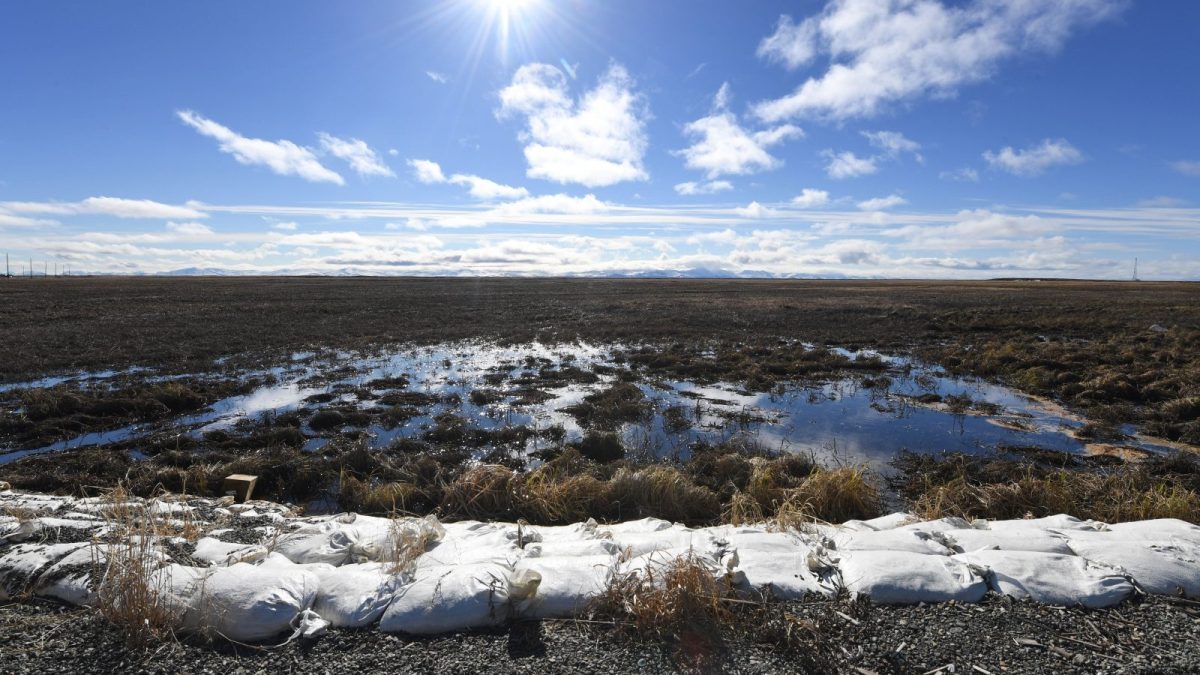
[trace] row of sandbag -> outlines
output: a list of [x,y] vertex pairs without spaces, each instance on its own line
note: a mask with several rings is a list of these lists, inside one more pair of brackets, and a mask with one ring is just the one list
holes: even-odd
[[[575,615],[617,576],[635,575],[654,584],[670,562],[683,555],[744,590],[767,588],[778,598],[796,598],[812,593],[830,596],[842,589],[885,603],[977,601],[989,590],[1057,605],[1109,606],[1135,593],[1135,583],[1148,592],[1200,596],[1200,528],[1178,521],[1150,521],[1112,526],[1060,516],[1045,519],[968,523],[957,518],[917,523],[904,514],[835,526],[815,526],[807,532],[771,532],[759,527],[686,528],[653,518],[604,527],[591,522],[562,527],[522,527],[515,524],[466,522],[441,525],[431,519],[393,520],[352,515],[288,520],[269,546],[221,542],[219,530],[197,541],[192,556],[212,566],[194,567],[152,560],[155,581],[188,629],[215,632],[240,641],[264,640],[289,629],[311,635],[327,624],[358,627],[379,623],[380,630],[430,633],[497,624],[513,616],[554,617]],[[89,564],[106,555],[104,545],[24,543],[0,552],[0,589],[22,579],[31,591],[78,605],[94,601]],[[427,552],[410,561],[400,560],[405,541],[427,543]]]

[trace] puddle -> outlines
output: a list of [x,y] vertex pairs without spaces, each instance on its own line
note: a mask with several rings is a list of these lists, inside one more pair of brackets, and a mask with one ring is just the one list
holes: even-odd
[[[729,383],[704,385],[682,380],[650,380],[636,383],[653,408],[641,422],[621,424],[618,430],[628,450],[649,456],[686,458],[690,445],[701,441],[715,445],[739,436],[772,450],[810,454],[823,463],[866,463],[882,469],[902,448],[916,452],[987,452],[1001,445],[1037,447],[1082,454],[1088,445],[1069,433],[1083,423],[1058,406],[1036,400],[996,384],[945,375],[940,369],[893,356],[836,350],[852,358],[879,356],[888,371],[822,383],[781,387],[769,392],[749,392]],[[428,395],[437,402],[417,407],[415,415],[390,430],[378,421],[365,427],[372,447],[384,447],[399,439],[419,437],[435,425],[437,416],[451,412],[478,429],[493,430],[522,425],[538,431],[560,426],[567,441],[579,440],[585,431],[565,409],[616,382],[612,352],[620,347],[585,344],[500,346],[472,343],[459,343],[367,356],[344,353],[296,353],[284,367],[242,374],[244,378],[269,376],[270,384],[243,395],[223,399],[200,413],[179,417],[167,425],[139,425],[88,434],[43,447],[0,454],[0,464],[25,456],[85,446],[125,442],[165,428],[199,437],[209,431],[233,428],[241,419],[298,411],[307,413],[330,406],[378,414],[389,405],[378,397],[405,391]],[[537,385],[544,401],[518,401],[520,384],[538,378],[543,372],[565,376],[562,380],[539,378]],[[305,424],[305,450],[317,451],[342,430],[313,431]],[[144,370],[132,369],[7,386],[52,386],[81,378],[91,380]],[[558,444],[543,434],[533,434],[522,451],[528,453]],[[1147,452],[1167,452],[1172,449],[1136,437],[1124,444]],[[480,448],[475,457],[485,456],[491,448]]]

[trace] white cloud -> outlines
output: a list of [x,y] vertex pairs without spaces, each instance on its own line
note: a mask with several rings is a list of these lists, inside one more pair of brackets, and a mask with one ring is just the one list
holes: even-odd
[[715,181],[700,182],[690,181],[676,184],[673,189],[680,195],[688,196],[708,194],[713,194],[724,191],[733,190],[733,185],[729,181],[723,180],[713,180]]
[[648,179],[643,163],[647,142],[644,126],[648,116],[641,95],[635,92],[633,80],[621,65],[612,64],[595,87],[576,100],[570,96],[567,78],[559,68],[545,64],[527,64],[517,69],[510,84],[499,92],[501,106],[497,113],[502,118],[520,116],[525,117],[526,127],[519,135],[528,165],[527,176],[562,183],[576,183],[591,187],[606,186],[625,181]]
[[50,226],[58,224],[57,221],[45,219],[39,219],[22,216],[17,215],[0,210],[0,227],[29,227]]
[[383,176],[394,177],[394,173],[387,165],[382,162],[376,152],[364,141],[352,138],[347,140],[336,137],[321,131],[318,135],[322,148],[339,158],[345,160],[361,176]]
[[429,79],[435,82],[440,84],[444,84],[448,82],[448,76],[442,73],[436,71],[428,70],[425,73]]
[[998,154],[987,150],[982,156],[991,166],[1019,176],[1036,176],[1052,166],[1077,164],[1084,161],[1083,154],[1064,139],[1046,139],[1040,145],[1020,150],[1005,146]]
[[231,155],[240,163],[247,165],[261,165],[280,175],[295,175],[311,182],[328,182],[344,186],[344,179],[337,173],[323,166],[310,148],[300,146],[288,140],[271,141],[245,137],[218,123],[192,111],[182,110],[177,112],[178,117],[201,134],[217,140],[221,151]]
[[454,174],[448,179],[449,183],[468,186],[469,194],[474,198],[486,201],[516,199],[528,197],[529,193],[525,187],[515,187],[501,184],[491,180],[470,174]]
[[756,201],[752,201],[748,206],[734,209],[735,213],[743,217],[757,219],[770,217],[777,214],[777,211],[768,207],[764,206]]
[[817,24],[809,19],[797,25],[789,15],[782,15],[777,24],[775,32],[761,41],[756,52],[759,57],[775,63],[781,63],[788,69],[793,70],[812,61],[818,53],[817,39],[818,35]]
[[939,173],[939,178],[950,181],[963,182],[978,182],[979,178],[978,172],[975,168],[966,167],[951,171],[943,171]]
[[285,222],[274,223],[272,226],[273,229],[277,229],[283,231],[296,231],[298,228],[298,223],[289,221]]
[[182,223],[168,222],[166,228],[170,231],[179,234],[189,236],[201,236],[213,234],[213,230],[206,225],[195,222],[186,222]]
[[922,145],[912,140],[907,138],[900,132],[879,130],[881,131],[865,131],[861,132],[871,145],[883,151],[890,157],[897,157],[904,153],[912,153],[918,161],[924,161],[919,152]]
[[897,206],[907,204],[907,200],[897,194],[893,194],[885,197],[874,198],[863,201],[857,203],[857,207],[861,210],[870,211],[876,211],[883,210]]
[[725,82],[714,98],[714,108],[710,115],[688,123],[683,130],[686,135],[696,139],[692,146],[675,153],[684,156],[686,168],[705,171],[710,180],[725,174],[742,175],[778,168],[783,162],[768,153],[767,149],[786,140],[803,137],[804,133],[800,128],[787,124],[752,132],[742,127],[735,116],[726,109],[730,98],[729,87]]
[[829,177],[838,179],[849,178],[873,174],[878,171],[878,159],[874,157],[861,158],[849,151],[836,153],[831,150],[826,150],[821,153],[828,161],[826,171]]
[[822,12],[797,24],[782,16],[775,32],[759,45],[758,56],[794,68],[809,63],[817,53],[828,55],[830,64],[823,74],[809,78],[789,95],[754,105],[755,114],[769,123],[799,117],[847,118],[873,116],[889,104],[927,96],[951,96],[960,86],[988,79],[1004,60],[1031,53],[1056,51],[1074,31],[1116,14],[1126,3],[1122,0],[1058,0],[1053,2],[978,0],[949,4],[936,0],[831,0]]
[[825,205],[829,202],[829,192],[822,190],[806,188],[802,190],[801,194],[793,198],[791,203],[800,208],[813,208]]
[[88,198],[78,202],[0,202],[0,207],[10,212],[61,215],[105,215],[119,218],[136,219],[202,219],[209,216],[198,208],[202,205],[190,201],[185,205],[171,205],[149,200],[137,200],[102,196]]
[[434,184],[448,182],[439,164],[430,160],[416,159],[410,159],[406,162],[413,170],[415,178],[421,183],[426,184]]
[[439,184],[446,183],[467,186],[469,194],[474,198],[486,201],[517,199],[528,197],[529,193],[526,188],[509,186],[479,176],[468,174],[454,174],[447,178],[438,163],[429,160],[411,159],[406,162],[413,170],[415,176],[419,182],[426,184]]
[[1178,173],[1189,176],[1200,177],[1200,161],[1186,160],[1179,160],[1171,163],[1171,168]]
[[554,214],[587,215],[608,211],[612,206],[590,194],[583,197],[575,197],[564,194],[555,194],[528,198],[502,204],[493,209],[492,213],[507,216],[522,215],[543,213]]

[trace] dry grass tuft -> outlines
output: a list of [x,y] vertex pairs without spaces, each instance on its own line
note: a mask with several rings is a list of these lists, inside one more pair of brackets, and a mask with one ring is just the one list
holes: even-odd
[[1022,518],[1028,514],[1037,517],[1062,513],[1109,522],[1122,522],[1161,518],[1175,518],[1200,524],[1200,494],[1185,486],[1151,478],[1136,470],[1125,470],[1107,474],[1060,470],[1041,475],[1031,472],[1014,480],[994,483],[975,483],[964,477],[955,478],[943,484],[931,486],[914,501],[914,511],[926,519],[947,516],[1000,519]]
[[447,514],[461,517],[483,519],[507,517],[514,512],[513,484],[516,477],[512,469],[499,465],[480,465],[467,470],[444,487],[442,505]]
[[870,519],[883,514],[883,506],[880,491],[871,479],[864,467],[844,467],[836,469],[815,471],[796,489],[789,491],[787,502],[789,509],[797,509],[810,519],[831,522],[842,522],[853,519]]
[[111,528],[106,552],[97,542],[93,542],[93,564],[98,582],[96,589],[96,609],[100,616],[116,627],[131,646],[140,646],[172,637],[180,619],[178,612],[172,605],[162,577],[156,573],[162,564],[163,558],[157,543],[169,528],[143,504],[131,502],[129,493],[120,485],[107,495],[106,519]]
[[766,517],[759,501],[747,493],[739,491],[733,494],[723,513],[723,522],[736,526],[757,524],[765,521]]
[[721,504],[716,494],[707,488],[695,485],[687,475],[673,466],[655,465],[635,470],[626,468],[619,470],[609,482],[609,498],[618,511],[617,516],[621,519],[633,519],[643,517],[657,517],[678,522],[691,523],[714,522],[721,512]]
[[677,558],[657,572],[650,568],[645,575],[616,575],[603,594],[593,602],[592,613],[632,627],[642,636],[675,637],[686,631],[718,632],[721,625],[731,623],[733,616],[729,601],[735,595],[728,580],[716,578],[713,572],[692,555]]

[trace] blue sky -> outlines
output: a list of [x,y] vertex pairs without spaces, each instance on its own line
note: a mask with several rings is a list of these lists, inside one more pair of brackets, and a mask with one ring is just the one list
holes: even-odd
[[1105,0],[863,0],[774,2],[539,0],[318,3],[9,2],[0,13],[0,250],[81,271],[154,273],[201,267],[249,273],[476,274],[625,274],[697,269],[746,274],[872,277],[1129,276],[1136,256],[1142,277],[1200,279],[1200,91],[1198,87],[1200,2]]

